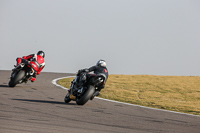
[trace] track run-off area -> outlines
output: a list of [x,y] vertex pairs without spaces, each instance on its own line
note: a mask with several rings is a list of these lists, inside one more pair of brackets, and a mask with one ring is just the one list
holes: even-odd
[[57,85],[56,81],[62,77],[75,76],[74,74],[60,73],[42,72],[37,78],[35,82],[31,82],[20,84],[13,88],[9,87],[8,86],[11,71],[0,70],[0,133],[64,133],[62,132],[85,133],[91,132],[100,133],[150,133],[200,133],[200,116],[192,115],[149,108],[136,105],[127,104],[99,98],[87,102],[84,106],[76,105],[75,101],[71,101],[69,104],[64,103],[64,98],[67,92],[65,88],[64,89]]

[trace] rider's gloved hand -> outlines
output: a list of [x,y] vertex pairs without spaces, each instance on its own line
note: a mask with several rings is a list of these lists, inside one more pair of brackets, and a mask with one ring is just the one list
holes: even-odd
[[82,70],[83,69],[78,70],[78,74],[79,74],[83,71]]
[[79,70],[78,71],[78,75],[79,75],[83,72],[84,72],[85,69],[81,69]]
[[78,75],[80,75],[80,73],[85,72],[89,72],[89,70],[87,69],[81,69],[79,70],[78,71]]

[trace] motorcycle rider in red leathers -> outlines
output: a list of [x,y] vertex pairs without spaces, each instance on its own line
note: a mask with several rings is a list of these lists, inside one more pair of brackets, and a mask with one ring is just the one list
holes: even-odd
[[22,61],[22,58],[29,61],[37,61],[40,66],[39,67],[38,65],[39,69],[36,74],[35,73],[31,79],[30,78],[31,82],[34,82],[36,79],[36,75],[39,75],[40,73],[43,69],[45,65],[45,59],[44,61],[45,53],[42,51],[38,51],[37,55],[35,54],[31,54],[27,56],[23,56],[21,59],[21,57],[16,59],[17,63],[17,67]]

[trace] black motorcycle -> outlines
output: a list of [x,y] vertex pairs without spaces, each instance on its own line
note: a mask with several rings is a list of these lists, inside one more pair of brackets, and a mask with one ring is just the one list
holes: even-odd
[[35,76],[36,71],[40,70],[39,69],[39,65],[40,66],[38,62],[36,61],[28,61],[24,59],[22,59],[22,63],[21,63],[13,69],[12,70],[12,71],[9,83],[8,82],[9,86],[10,87],[14,87],[18,84],[20,84],[24,82],[24,83],[28,83],[26,82],[33,77],[34,74]]
[[90,74],[90,77],[86,76],[87,73],[85,72],[82,73],[77,75],[73,81],[71,83],[70,89],[69,89],[67,94],[64,99],[65,103],[69,103],[72,100],[77,101],[75,102],[79,105],[83,105],[89,100],[93,100],[94,97],[98,95],[99,95],[100,88],[105,84],[105,76],[103,75]]

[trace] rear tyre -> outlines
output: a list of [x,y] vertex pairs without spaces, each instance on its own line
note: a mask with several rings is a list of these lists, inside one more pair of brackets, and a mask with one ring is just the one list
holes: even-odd
[[22,70],[21,70],[16,74],[15,75],[13,78],[12,76],[9,82],[9,87],[15,87],[16,85],[17,84],[18,84],[21,79],[25,76],[25,72]]
[[78,98],[77,96],[76,103],[79,105],[84,105],[93,95],[95,91],[95,90],[94,86],[90,85],[86,91],[81,98]]

